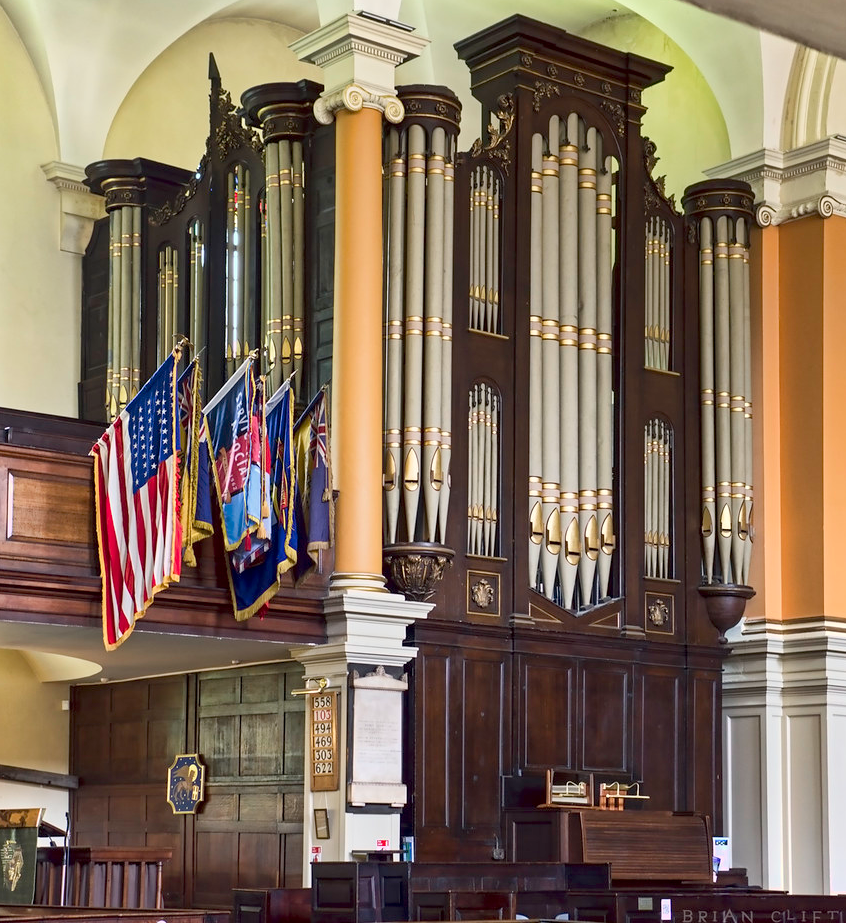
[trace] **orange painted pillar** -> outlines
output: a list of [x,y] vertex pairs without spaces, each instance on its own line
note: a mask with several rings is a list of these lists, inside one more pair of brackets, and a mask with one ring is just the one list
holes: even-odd
[[846,287],[846,262],[841,258],[846,246],[846,219],[814,215],[756,232],[752,272],[755,417],[757,425],[755,468],[756,501],[755,516],[756,545],[752,582],[760,591],[747,610],[747,617],[778,621],[824,617],[846,618],[839,577],[846,554],[846,480],[842,475],[846,446],[846,415],[844,409],[846,366],[842,358],[842,345],[846,340],[846,316],[842,309],[842,293]]
[[781,455],[781,382],[779,304],[779,226],[770,226],[765,228],[752,227],[750,289],[752,313],[752,383],[753,417],[755,425],[753,482],[755,493],[753,512],[754,540],[750,582],[756,589],[756,596],[747,603],[746,619],[779,618],[782,611],[782,536]]
[[339,492],[335,528],[335,571],[331,583],[334,588],[384,590],[382,571],[382,235],[382,112],[366,106],[358,111],[339,110],[336,115],[335,297],[333,339],[333,437],[335,485]]
[[[326,89],[315,103],[314,114],[319,123],[336,123],[335,258],[332,399],[333,474],[338,496],[335,524],[335,570],[329,583],[334,594],[350,590],[386,591],[382,570],[382,408],[383,404],[382,317],[382,119],[397,123],[404,117],[403,107],[395,94],[395,67],[419,55],[429,42],[389,19],[361,12],[344,14],[290,45],[299,58],[322,67]],[[394,16],[399,10],[399,0],[394,0]]]

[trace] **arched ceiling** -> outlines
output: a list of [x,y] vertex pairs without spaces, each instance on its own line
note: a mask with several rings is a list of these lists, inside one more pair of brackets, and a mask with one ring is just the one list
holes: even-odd
[[[141,73],[175,40],[207,19],[244,18],[276,21],[305,33],[351,7],[347,0],[138,0],[132,3],[119,0],[0,0],[0,8],[7,14],[32,60],[53,116],[57,142],[57,159],[80,165],[100,158],[114,114]],[[414,79],[445,83],[458,66],[452,43],[516,11],[578,33],[597,21],[632,11],[663,30],[690,56],[711,86],[724,113],[734,156],[761,146],[763,90],[760,35],[755,29],[723,19],[681,0],[567,0],[525,0],[517,6],[510,0],[489,0],[485,3],[457,3],[453,0],[403,0],[398,16],[432,40],[431,49],[415,68]]]

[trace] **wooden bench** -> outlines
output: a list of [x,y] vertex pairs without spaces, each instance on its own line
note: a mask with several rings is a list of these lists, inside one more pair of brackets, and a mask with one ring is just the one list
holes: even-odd
[[[172,857],[172,850],[154,847],[94,847],[74,846],[69,849],[66,889],[67,899],[64,903],[71,906],[117,908],[162,908],[162,865]],[[62,847],[38,847],[37,858],[35,904],[60,905],[64,851]]]

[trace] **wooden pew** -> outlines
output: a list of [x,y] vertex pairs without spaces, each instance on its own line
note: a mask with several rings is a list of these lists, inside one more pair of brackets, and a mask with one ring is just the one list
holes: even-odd
[[[96,847],[74,846],[69,848],[69,866],[67,872],[67,905],[89,907],[138,908],[162,908],[162,865],[172,857],[172,850],[158,847]],[[35,903],[40,904],[60,905],[61,899],[62,866],[64,851],[62,847],[38,847],[37,859]]]
[[532,809],[523,808],[506,812],[509,854],[517,861],[558,861],[566,863],[611,863],[612,882],[647,881],[685,882],[708,884],[712,882],[712,843],[708,818],[702,814],[656,811],[618,811],[583,808],[576,809],[554,808]]

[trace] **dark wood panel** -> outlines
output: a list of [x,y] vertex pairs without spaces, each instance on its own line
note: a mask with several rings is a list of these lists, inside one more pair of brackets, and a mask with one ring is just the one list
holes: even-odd
[[482,653],[465,651],[461,665],[460,701],[463,705],[462,725],[461,806],[462,827],[466,830],[484,831],[485,835],[499,833],[499,816],[501,779],[510,729],[510,714],[505,695],[510,683],[509,666],[505,657]]
[[448,762],[450,737],[449,659],[448,655],[421,652],[414,666],[418,731],[417,738],[419,742],[415,756],[416,801],[422,828],[446,827],[450,824],[449,805],[451,782]]
[[519,657],[519,684],[517,692],[521,719],[519,732],[521,745],[519,764],[520,769],[574,768],[574,743],[576,724],[574,720],[576,662],[569,659],[531,659]]
[[283,844],[284,853],[282,865],[284,882],[283,883],[286,888],[301,888],[303,883],[303,857],[304,839],[302,834],[292,833],[285,836]]
[[278,711],[269,714],[249,715],[242,715],[240,719],[240,743],[239,747],[240,763],[239,775],[243,778],[258,777],[281,774],[281,752],[282,746],[280,722]]
[[689,796],[694,808],[712,816],[714,830],[722,829],[721,710],[719,698],[720,690],[720,675],[697,673],[692,676],[687,707],[688,732],[690,736],[690,762],[688,774]]
[[248,888],[261,887],[276,887],[281,885],[280,877],[283,835],[268,833],[240,833],[238,840],[238,887]]
[[192,906],[203,906],[207,905],[228,906],[231,902],[231,889],[237,886],[238,860],[238,833],[234,830],[215,832],[197,830],[195,837],[195,861],[193,873],[194,891],[191,901]]
[[684,780],[683,743],[684,688],[681,673],[651,667],[642,671],[639,682],[639,692],[634,717],[638,741],[634,773],[648,783],[649,807],[656,810],[680,810],[684,802],[683,784]]
[[580,724],[582,731],[582,753],[579,769],[627,773],[630,769],[631,739],[631,715],[630,702],[632,673],[630,666],[587,661],[583,664],[581,682],[582,686]]
[[[72,718],[72,765],[82,771],[80,789],[73,803],[75,841],[85,845],[168,846],[174,855],[163,872],[166,906],[229,906],[232,886],[257,887],[300,886],[302,878],[303,776],[303,702],[289,693],[302,684],[302,667],[284,662],[228,671],[74,688]],[[198,751],[209,769],[206,799],[197,815],[174,815],[166,800],[166,773],[176,753]],[[292,741],[298,727],[300,739],[288,754],[283,749],[285,740]]]
[[10,510],[10,518],[7,539],[25,542],[31,541],[57,545],[90,545],[94,526],[94,513],[88,480],[52,475],[38,475],[10,470],[8,474],[8,499]]
[[96,572],[97,562],[94,545],[93,514],[93,467],[90,459],[2,444],[0,448],[0,519],[4,524],[0,537],[0,567],[5,566],[65,575]]

